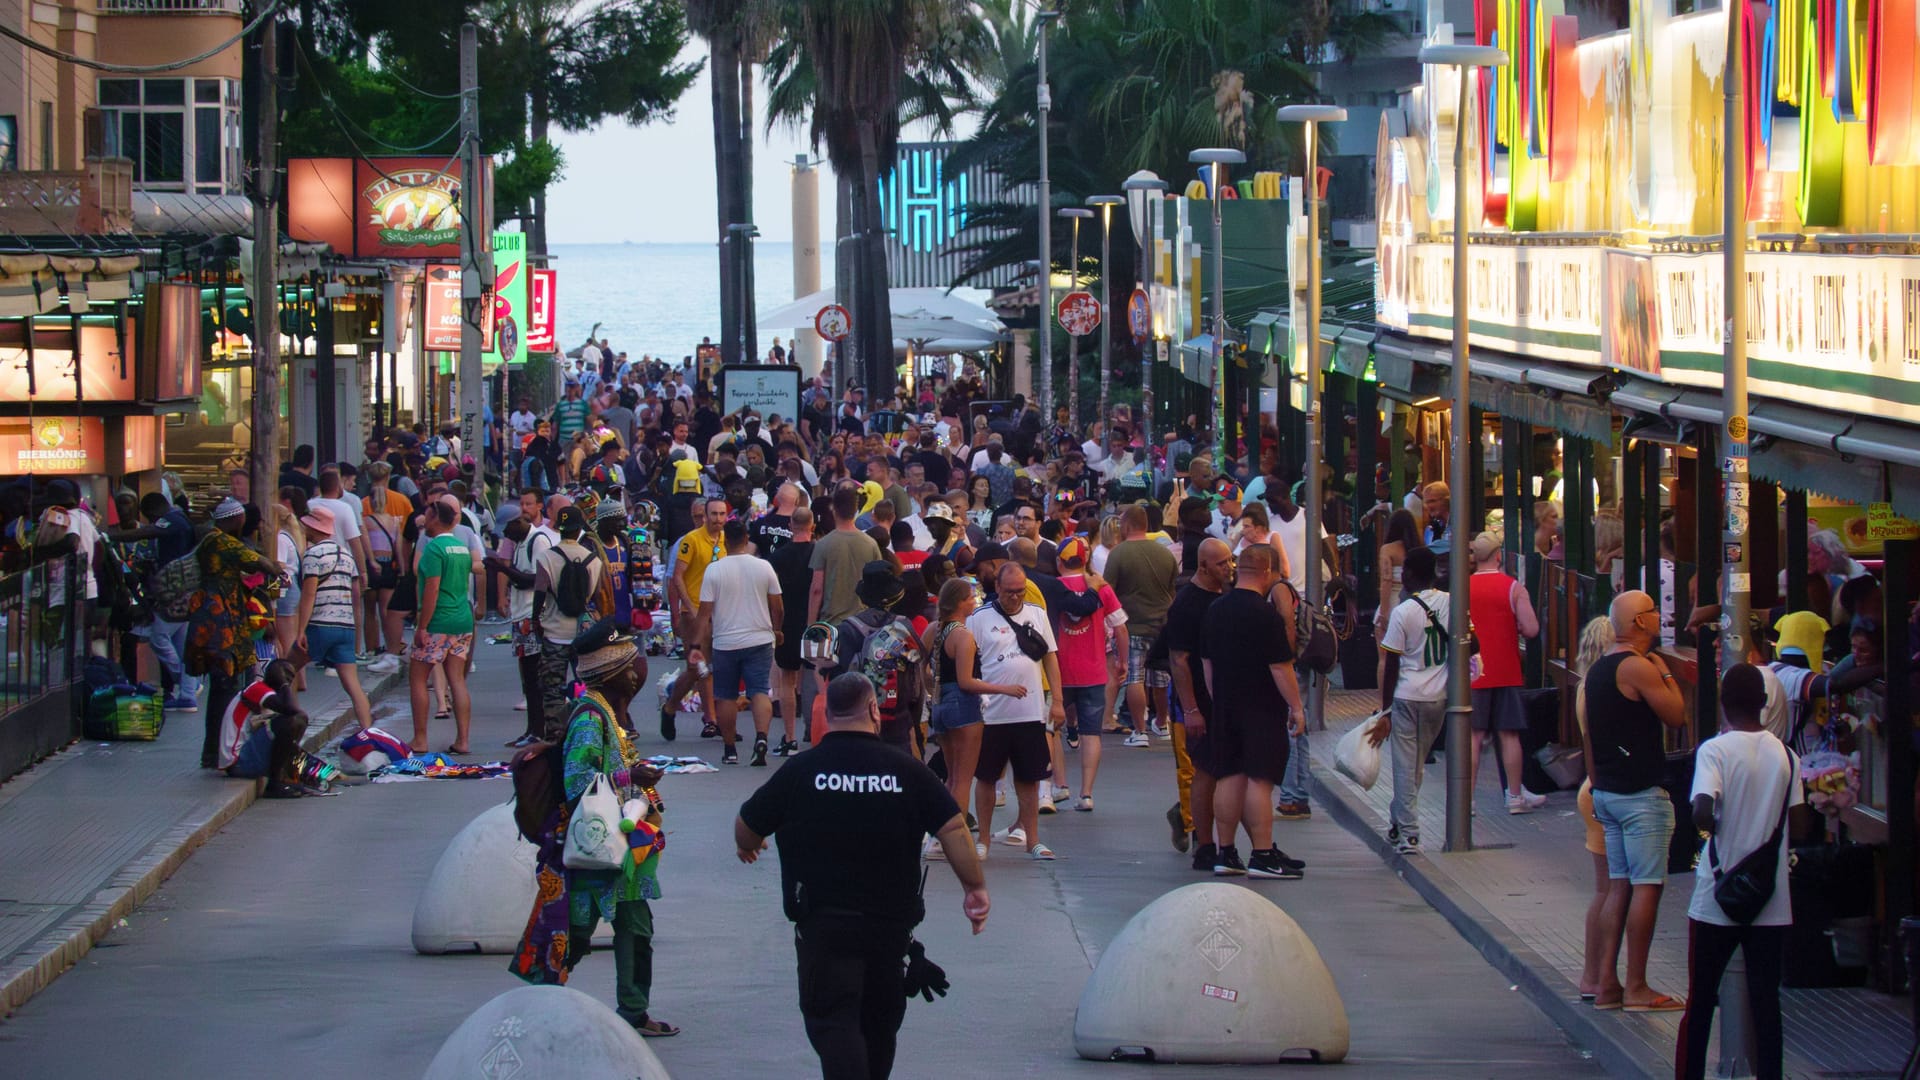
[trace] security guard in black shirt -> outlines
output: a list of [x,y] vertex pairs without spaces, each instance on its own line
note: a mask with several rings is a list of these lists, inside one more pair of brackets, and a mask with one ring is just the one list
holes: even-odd
[[973,841],[959,809],[943,783],[917,759],[879,740],[880,717],[872,683],[863,675],[848,672],[833,679],[827,687],[827,733],[816,747],[793,757],[742,805],[734,827],[739,860],[753,864],[772,835],[779,845],[784,912],[794,922],[801,1009],[809,1039],[820,1058],[825,1080],[883,1080],[890,1075],[908,991],[907,966],[912,930],[924,917],[919,874],[923,836],[935,835],[964,890],[963,909],[977,935],[989,914],[989,897]]

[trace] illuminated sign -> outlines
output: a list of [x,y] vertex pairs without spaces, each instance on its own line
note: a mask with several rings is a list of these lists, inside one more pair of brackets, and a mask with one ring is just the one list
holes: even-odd
[[146,400],[161,401],[197,399],[201,392],[201,363],[202,342],[201,291],[198,286],[179,283],[149,284],[145,291],[140,355],[141,397]]
[[[25,325],[21,320],[0,320],[0,401],[70,402],[74,401],[126,403],[136,401],[136,365],[130,352],[123,356],[120,334],[109,320],[84,322],[80,328],[80,375],[78,387],[75,380],[74,335],[68,318],[34,321],[32,352],[27,349]],[[137,322],[129,315],[127,336],[137,341]],[[198,327],[197,305],[194,322]]]
[[0,419],[0,458],[14,474],[65,475],[97,474],[105,472],[105,441],[103,420],[96,417],[37,417],[30,419]]
[[[367,159],[331,158],[296,158],[287,163],[288,234],[296,240],[329,244],[335,254],[356,257],[444,259],[459,255],[462,164],[459,158],[383,157]],[[487,164],[481,194],[483,207],[490,202],[491,163]]]
[[487,348],[483,363],[525,364],[529,350],[524,342],[527,307],[526,234],[517,232],[495,232],[493,239],[493,259],[494,271],[492,311],[494,347]]
[[[948,160],[954,144],[942,142],[899,143],[893,165],[877,182],[888,247],[891,287],[949,287],[964,273],[977,244],[1006,235],[1006,230],[987,230],[974,222],[972,211],[977,205],[1020,203],[1024,197],[1006,189],[999,174],[982,164],[963,169],[949,169]],[[1007,266],[966,280],[967,286],[998,287],[1014,284],[1015,267]]]
[[527,281],[527,322],[524,341],[526,351],[530,353],[551,354],[557,351],[557,271],[550,269],[532,269]]
[[[424,282],[425,291],[423,349],[429,351],[457,353],[461,349],[462,311],[461,271],[457,265],[438,264],[427,266]],[[486,353],[492,350],[493,321],[490,317],[482,322],[482,352]]]

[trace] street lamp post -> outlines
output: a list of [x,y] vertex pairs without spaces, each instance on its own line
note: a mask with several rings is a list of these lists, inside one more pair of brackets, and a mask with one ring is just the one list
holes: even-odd
[[1039,178],[1038,182],[1039,240],[1041,271],[1038,284],[1040,316],[1038,323],[1039,384],[1036,395],[1041,415],[1051,422],[1052,412],[1052,330],[1053,310],[1051,286],[1051,193],[1048,150],[1048,128],[1051,103],[1047,72],[1047,45],[1049,28],[1060,18],[1060,11],[1042,10],[1037,13],[1038,63],[1037,97]]
[[1100,287],[1103,316],[1101,325],[1099,399],[1098,420],[1104,427],[1110,423],[1109,405],[1111,366],[1111,339],[1114,313],[1110,303],[1113,293],[1110,274],[1110,254],[1111,214],[1114,207],[1124,205],[1126,201],[1122,196],[1105,195],[1088,197],[1087,205],[1098,208],[1102,225]]
[[[1306,154],[1302,189],[1308,212],[1307,275],[1308,281],[1305,376],[1306,384],[1307,444],[1305,458],[1305,602],[1311,606],[1323,603],[1321,524],[1324,503],[1321,461],[1323,456],[1324,426],[1321,402],[1322,366],[1320,356],[1321,284],[1322,280],[1317,171],[1317,126],[1322,123],[1345,121],[1347,110],[1333,105],[1301,104],[1281,107],[1278,120],[1303,124]],[[1317,728],[1324,711],[1325,680],[1311,679],[1306,703],[1308,731]]]
[[[1079,252],[1080,227],[1083,220],[1093,217],[1093,212],[1082,208],[1067,207],[1057,211],[1057,215],[1071,222],[1069,293],[1078,290]],[[1077,430],[1080,423],[1079,398],[1079,337],[1070,333],[1068,341],[1069,347],[1068,371],[1069,375],[1068,400],[1070,419],[1069,426]],[[1047,333],[1051,335],[1054,313],[1049,306],[1046,316]],[[1053,421],[1049,413],[1044,421],[1050,425]]]
[[1228,471],[1227,458],[1230,448],[1225,444],[1224,359],[1224,342],[1227,326],[1224,310],[1224,267],[1220,203],[1226,165],[1245,163],[1245,153],[1231,147],[1193,150],[1189,155],[1189,162],[1209,165],[1212,209],[1212,242],[1214,267],[1212,297],[1213,302],[1212,337],[1213,360],[1211,374],[1213,401],[1213,438],[1216,451],[1214,464],[1223,474]]
[[[1129,177],[1123,184],[1129,208],[1130,223],[1139,253],[1138,286],[1150,294],[1155,275],[1152,215],[1157,215],[1160,209],[1158,197],[1168,189],[1168,183],[1150,171],[1141,170]],[[1151,381],[1154,346],[1150,340],[1141,343],[1141,410],[1135,425],[1142,440],[1143,452],[1152,446],[1152,392]]]
[[755,317],[755,306],[752,294],[752,240],[760,235],[756,225],[749,223],[733,223],[728,226],[729,239],[733,241],[732,255],[738,265],[739,310],[740,314],[739,349],[740,363],[750,364],[755,362],[753,337]]
[[1472,806],[1469,594],[1471,569],[1468,563],[1468,540],[1461,534],[1471,512],[1470,457],[1479,443],[1467,426],[1470,415],[1468,358],[1469,318],[1467,274],[1468,205],[1466,182],[1466,160],[1469,69],[1504,65],[1505,53],[1493,46],[1443,44],[1425,46],[1418,54],[1423,65],[1454,67],[1459,73],[1458,103],[1455,120],[1453,238],[1453,352],[1451,376],[1452,435],[1449,450],[1450,511],[1449,516],[1450,627],[1452,636],[1446,732],[1447,774],[1445,851],[1467,851],[1472,849],[1471,815]]

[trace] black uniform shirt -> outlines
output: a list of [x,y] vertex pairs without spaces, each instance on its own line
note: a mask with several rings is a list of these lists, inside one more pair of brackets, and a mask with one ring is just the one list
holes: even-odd
[[910,928],[922,920],[925,909],[919,894],[922,838],[943,828],[960,810],[944,784],[918,760],[868,733],[830,731],[815,748],[794,756],[742,805],[739,816],[754,833],[775,838],[780,858],[784,913],[796,923],[810,915],[851,914]]

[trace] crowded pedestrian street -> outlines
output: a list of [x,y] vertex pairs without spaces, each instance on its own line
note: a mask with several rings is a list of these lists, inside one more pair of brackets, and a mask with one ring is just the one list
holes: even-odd
[[443,0],[44,0],[0,6],[0,1078],[912,1078],[1329,1072],[1368,1077],[1920,1080],[1920,73],[1920,4],[1703,0]]

